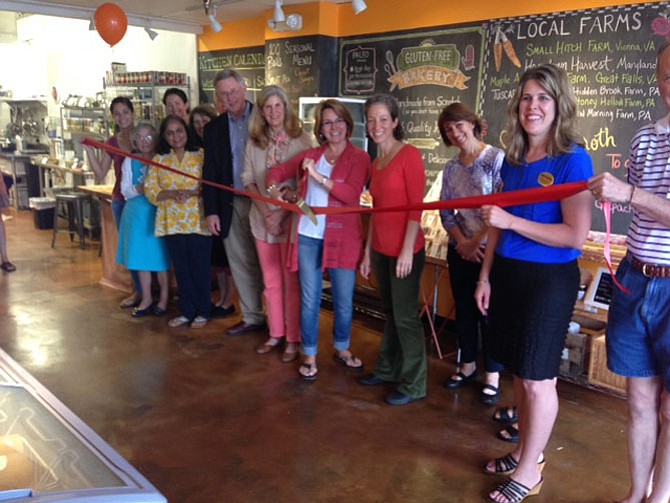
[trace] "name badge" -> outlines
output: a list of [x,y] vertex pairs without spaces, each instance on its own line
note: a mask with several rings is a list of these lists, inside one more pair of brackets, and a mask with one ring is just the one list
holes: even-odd
[[546,187],[548,187],[554,184],[555,179],[553,175],[551,173],[547,172],[543,172],[539,174],[538,178],[538,182],[541,186]]

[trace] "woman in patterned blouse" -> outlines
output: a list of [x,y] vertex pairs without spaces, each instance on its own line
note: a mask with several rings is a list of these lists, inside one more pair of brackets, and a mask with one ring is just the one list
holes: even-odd
[[[169,327],[178,327],[189,324],[191,328],[201,328],[206,324],[210,314],[211,305],[210,294],[210,265],[211,241],[204,216],[200,181],[158,168],[151,168],[145,181],[145,193],[149,200],[157,206],[156,220],[155,224],[156,236],[165,236],[169,252],[173,263],[179,290],[179,308],[181,315],[168,321]],[[155,161],[159,163],[193,176],[199,179],[202,175],[203,155],[202,149],[192,146],[187,135],[187,126],[183,119],[172,114],[163,120],[160,127],[159,140]]]

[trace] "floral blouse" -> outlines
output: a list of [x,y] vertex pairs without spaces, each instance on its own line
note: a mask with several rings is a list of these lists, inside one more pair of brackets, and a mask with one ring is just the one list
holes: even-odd
[[[180,203],[172,198],[160,201],[157,200],[158,194],[163,190],[200,190],[201,182],[151,165],[144,183],[145,194],[151,203],[157,206],[155,229],[155,235],[159,237],[177,234],[193,234],[210,235],[204,215],[204,208],[201,196],[188,198],[186,202]],[[204,156],[203,149],[194,152],[186,151],[181,163],[172,151],[168,154],[154,156],[154,161],[201,179]]]

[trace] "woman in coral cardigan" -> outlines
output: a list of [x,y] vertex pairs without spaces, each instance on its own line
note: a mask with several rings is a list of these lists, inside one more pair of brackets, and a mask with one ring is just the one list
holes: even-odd
[[[363,363],[349,351],[355,280],[362,249],[362,228],[360,216],[356,214],[318,215],[316,225],[303,215],[294,218],[290,257],[292,270],[299,270],[301,297],[301,337],[304,360],[299,369],[300,376],[307,381],[315,381],[318,372],[316,361],[320,304],[322,289],[323,270],[328,270],[332,288],[334,311],[334,360],[348,368],[361,369]],[[300,193],[310,207],[335,207],[358,206],[361,194],[368,179],[370,162],[369,155],[349,142],[355,124],[346,107],[339,100],[329,99],[321,102],[315,110],[314,134],[321,146],[306,151],[269,171],[267,177],[268,188],[275,197],[281,197],[276,185],[293,178],[298,179]]]

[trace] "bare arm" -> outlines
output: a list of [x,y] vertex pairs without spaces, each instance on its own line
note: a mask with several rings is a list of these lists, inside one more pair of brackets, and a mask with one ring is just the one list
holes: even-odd
[[105,151],[99,151],[88,145],[82,145],[82,148],[86,151],[89,164],[96,177],[96,181],[101,182],[107,174],[112,164],[112,159]]
[[588,183],[589,188],[595,197],[603,201],[609,201],[619,203],[630,204],[638,211],[645,214],[645,216],[667,227],[670,227],[670,200],[656,195],[618,179],[610,173],[602,173],[590,179]]
[[362,261],[359,268],[361,275],[368,280],[372,267],[371,261],[372,243],[373,227],[374,215],[371,214],[369,220],[367,237],[364,249],[364,253]]
[[592,197],[588,192],[584,191],[561,201],[561,208],[563,219],[562,223],[550,224],[540,223],[515,216],[496,206],[483,206],[482,215],[488,225],[502,229],[512,230],[525,237],[542,244],[553,247],[581,249],[587,237],[591,222],[592,204]]
[[489,280],[490,273],[495,255],[495,249],[502,233],[501,229],[493,228],[488,229],[488,237],[486,247],[475,294],[475,300],[480,311],[485,315],[487,315],[490,300],[491,286]]

